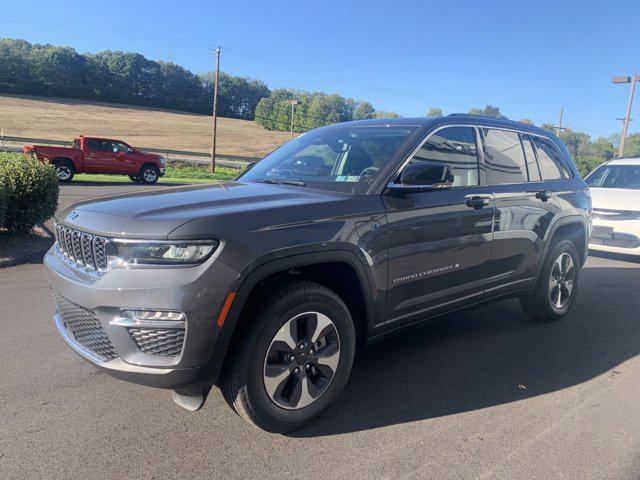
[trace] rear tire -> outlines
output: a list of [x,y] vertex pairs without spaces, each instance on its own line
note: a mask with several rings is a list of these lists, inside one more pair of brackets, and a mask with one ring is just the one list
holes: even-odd
[[55,161],[54,166],[58,179],[60,183],[69,183],[73,179],[75,172],[73,165],[70,161],[66,160]]
[[355,330],[348,307],[335,292],[317,283],[301,281],[289,284],[261,298],[262,305],[255,309],[248,327],[226,363],[221,376],[221,389],[227,402],[247,422],[265,430],[273,432],[285,432],[298,429],[322,414],[338,397],[345,387],[352,367],[355,350]]
[[152,165],[146,165],[141,168],[139,178],[140,176],[140,182],[146,184],[154,184],[158,181],[160,174],[158,168]]
[[560,320],[569,312],[577,294],[581,261],[575,245],[570,240],[560,240],[552,245],[545,259],[534,289],[520,297],[520,302],[523,309],[532,319],[544,322],[551,322]]

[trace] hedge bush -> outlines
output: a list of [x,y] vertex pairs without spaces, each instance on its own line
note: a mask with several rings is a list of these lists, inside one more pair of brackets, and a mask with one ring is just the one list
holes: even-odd
[[11,233],[28,233],[35,225],[52,217],[56,211],[58,199],[58,179],[52,166],[42,163],[34,157],[25,157],[23,154],[0,152],[0,181],[5,198],[5,207],[3,227]]

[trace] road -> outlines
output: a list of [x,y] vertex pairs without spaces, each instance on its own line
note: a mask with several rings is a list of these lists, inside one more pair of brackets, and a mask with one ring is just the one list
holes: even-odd
[[[192,414],[172,404],[169,392],[130,385],[101,374],[70,351],[56,333],[51,320],[53,309],[41,264],[0,269],[0,478],[225,478],[355,479],[364,478],[636,479],[640,477],[640,410],[637,397],[640,392],[639,263],[591,257],[582,273],[580,289],[573,311],[560,323],[537,324],[527,320],[516,301],[506,301],[445,318],[425,328],[389,340],[360,352],[345,394],[319,421],[292,435],[273,435],[254,429],[237,418],[215,389],[202,410]],[[119,189],[116,185],[63,186],[62,203]],[[133,185],[120,185],[120,189],[140,189]]]

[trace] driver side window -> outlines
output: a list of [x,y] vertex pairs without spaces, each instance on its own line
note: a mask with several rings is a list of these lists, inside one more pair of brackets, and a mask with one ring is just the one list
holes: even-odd
[[413,157],[408,164],[416,164],[420,162],[439,163],[449,164],[455,178],[452,187],[476,186],[479,184],[479,165],[477,151],[475,131],[472,127],[449,127],[440,130],[433,134],[429,138]]

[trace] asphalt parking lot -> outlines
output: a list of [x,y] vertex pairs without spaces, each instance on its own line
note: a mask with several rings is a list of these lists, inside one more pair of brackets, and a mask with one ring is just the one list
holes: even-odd
[[[0,478],[285,478],[294,479],[373,478],[636,479],[640,477],[640,317],[640,263],[607,258],[590,258],[582,273],[580,291],[573,310],[564,321],[553,324],[532,324],[512,300],[444,318],[437,323],[360,351],[345,395],[318,421],[303,430],[287,436],[264,433],[245,424],[228,407],[215,389],[202,410],[191,414],[172,403],[169,392],[135,386],[102,375],[68,349],[52,324],[53,307],[41,264],[0,269]],[[124,184],[72,184],[62,188],[61,205],[86,198],[148,187]]]

